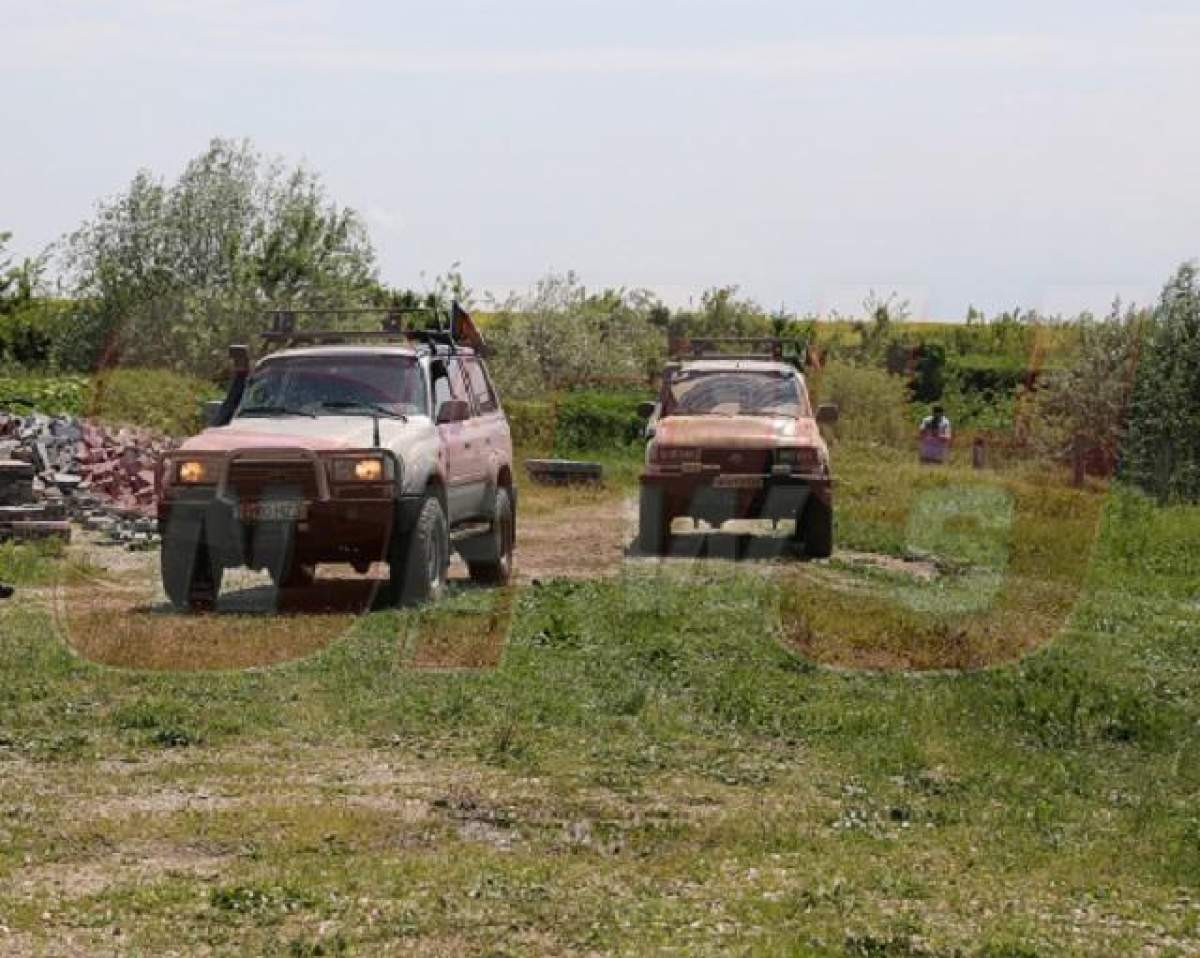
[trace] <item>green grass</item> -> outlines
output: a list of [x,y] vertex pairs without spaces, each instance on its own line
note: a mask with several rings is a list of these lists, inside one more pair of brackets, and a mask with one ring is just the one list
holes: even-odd
[[201,407],[205,400],[220,398],[222,390],[207,381],[166,370],[115,368],[89,376],[74,374],[64,375],[24,372],[0,377],[0,408],[9,407],[22,414],[31,411],[26,401],[32,401],[41,413],[83,416],[113,425],[145,427],[176,436],[191,434],[202,426]]
[[[830,664],[900,668],[977,667],[1019,656],[1055,633],[1079,598],[1096,541],[1104,498],[1102,489],[1069,489],[1057,473],[1031,468],[1001,471],[971,469],[958,459],[944,467],[921,466],[913,454],[875,445],[841,443],[835,447],[835,539],[841,551],[828,569],[803,567],[787,575],[793,586],[785,596],[790,636],[807,654]],[[857,552],[891,557],[899,561],[863,564]],[[916,560],[937,570],[932,577],[919,575],[922,566],[899,560]]]
[[17,585],[44,585],[57,581],[62,571],[63,547],[58,541],[51,540],[31,543],[6,542],[0,543],[0,582]]
[[[78,947],[283,954],[495,954],[998,955],[1189,954],[1200,948],[1200,565],[1200,510],[1155,508],[1133,495],[1113,495],[1079,601],[1059,637],[1017,665],[929,677],[823,670],[780,643],[788,587],[748,566],[634,567],[614,581],[551,584],[518,594],[505,658],[495,671],[423,672],[403,667],[414,626],[487,611],[493,594],[464,591],[438,611],[372,614],[316,657],[272,669],[181,675],[105,669],[72,655],[45,614],[25,604],[5,611],[0,636],[0,922],[33,949],[72,936]],[[1002,567],[1001,538],[967,536],[950,522],[935,547],[989,567]],[[1003,527],[1009,502],[995,492],[966,491],[967,503]],[[78,884],[63,891],[50,879],[70,874]]]
[[91,380],[83,411],[85,415],[113,424],[141,426],[171,435],[186,436],[202,428],[201,408],[204,401],[222,397],[222,391],[211,383],[194,377],[166,370],[129,368],[117,368],[96,374]]

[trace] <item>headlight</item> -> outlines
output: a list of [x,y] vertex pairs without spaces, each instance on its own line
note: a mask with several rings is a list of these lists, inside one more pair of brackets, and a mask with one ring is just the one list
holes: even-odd
[[701,450],[696,447],[666,446],[655,444],[652,448],[651,461],[663,464],[678,463],[699,461],[701,457]]
[[817,469],[820,465],[820,455],[816,447],[807,446],[803,447],[782,448],[777,450],[775,460],[776,464],[794,469]]
[[340,458],[330,461],[330,474],[332,482],[376,482],[381,481],[387,477],[383,459],[376,457],[364,458]]
[[215,469],[213,464],[202,460],[184,460],[177,463],[175,475],[180,484],[203,484],[215,482]]
[[373,459],[358,460],[354,466],[354,473],[356,479],[364,481],[377,481],[381,479],[383,473],[382,464],[379,460]]

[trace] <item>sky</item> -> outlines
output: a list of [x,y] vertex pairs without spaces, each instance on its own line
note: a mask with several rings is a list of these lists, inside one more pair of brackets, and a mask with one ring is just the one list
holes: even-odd
[[107,0],[0,0],[0,224],[18,255],[33,254],[93,214],[97,200],[122,190],[140,167],[170,179],[215,136],[250,139],[260,150],[318,170],[335,200],[359,210],[370,228],[383,282],[420,289],[457,262],[476,291],[522,290],[550,271],[574,270],[589,287],[644,287],[680,307],[708,288],[732,284],[768,308],[854,314],[870,291],[910,300],[915,317],[956,320],[972,304],[990,313],[1018,306],[1056,313],[1105,309],[1114,297],[1149,303],[1180,261],[1200,256],[1200,8],[1193,2],[1025,2],[734,0],[342,0]]

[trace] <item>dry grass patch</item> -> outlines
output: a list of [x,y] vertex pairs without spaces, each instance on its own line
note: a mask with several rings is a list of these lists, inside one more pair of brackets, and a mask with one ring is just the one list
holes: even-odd
[[1078,602],[1096,544],[1105,498],[1095,492],[992,476],[916,471],[909,477],[899,465],[899,474],[886,490],[887,502],[858,514],[858,497],[879,498],[886,494],[882,486],[852,487],[838,505],[839,519],[848,515],[851,534],[899,553],[893,560],[864,562],[860,553],[838,554],[830,565],[794,568],[783,575],[782,625],[786,642],[818,662],[845,667],[912,670],[973,669],[1017,659],[1056,636]]

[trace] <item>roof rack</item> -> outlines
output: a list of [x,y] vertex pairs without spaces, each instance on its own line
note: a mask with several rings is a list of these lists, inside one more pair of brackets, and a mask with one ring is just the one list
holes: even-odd
[[[670,358],[675,360],[692,359],[762,360],[784,361],[784,341],[776,337],[697,337],[680,341],[674,341],[669,344]],[[741,351],[734,352],[723,350],[723,346],[737,346]]]
[[[455,352],[458,347],[450,331],[443,326],[443,312],[437,309],[428,307],[359,307],[355,308],[293,308],[270,310],[266,314],[270,319],[270,327],[260,334],[264,342],[291,346],[306,345],[335,345],[356,342],[413,342],[425,345],[435,352],[440,345],[450,352]],[[300,329],[296,324],[298,315],[379,317],[379,329]],[[419,329],[405,328],[406,316],[421,315],[431,318],[437,327]]]

